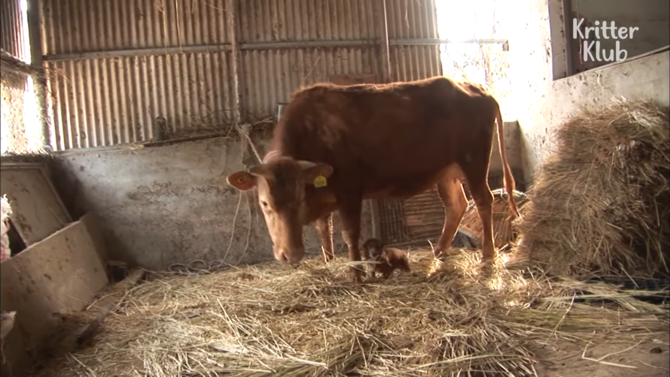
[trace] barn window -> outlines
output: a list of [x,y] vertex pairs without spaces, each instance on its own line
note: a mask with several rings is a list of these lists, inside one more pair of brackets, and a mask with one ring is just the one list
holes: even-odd
[[[552,39],[566,41],[565,57],[556,44],[552,46],[554,53],[554,65],[561,65],[564,58],[565,73],[557,76],[555,71],[555,79],[572,75],[589,70],[651,54],[668,49],[670,42],[670,36],[667,31],[670,26],[670,3],[666,0],[641,0],[637,1],[623,0],[562,0],[563,30],[559,27],[552,27]],[[552,9],[550,1],[550,13]]]

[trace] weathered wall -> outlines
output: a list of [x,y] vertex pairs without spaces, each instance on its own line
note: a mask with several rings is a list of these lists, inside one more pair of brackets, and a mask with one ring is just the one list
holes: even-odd
[[[219,138],[167,146],[136,149],[120,148],[101,150],[61,152],[53,161],[53,181],[76,219],[87,211],[94,211],[99,219],[105,235],[110,258],[128,261],[150,269],[164,269],[175,263],[187,263],[199,259],[209,262],[223,260],[227,263],[252,263],[273,258],[270,239],[261,213],[252,195],[251,214],[244,196],[240,206],[230,253],[226,256],[239,197],[239,193],[225,183],[225,175],[244,169],[241,160],[241,148],[238,142]],[[318,239],[314,226],[307,226],[305,240],[308,253],[320,252]],[[369,208],[366,202],[363,219],[363,237],[371,234]],[[343,248],[336,215],[336,250]],[[252,227],[248,249],[244,254],[249,226]],[[259,153],[264,154],[264,142],[256,142]]]
[[510,39],[512,67],[517,86],[516,93],[519,104],[519,114],[524,174],[527,183],[531,183],[543,160],[554,148],[552,132],[572,113],[579,110],[579,106],[605,104],[614,97],[622,96],[628,99],[651,99],[665,105],[669,104],[668,94],[670,90],[668,80],[669,51],[665,51],[654,55],[593,69],[576,75],[554,81],[554,77],[565,77],[565,41],[561,0],[534,0],[524,3],[525,21],[517,24],[517,28]]

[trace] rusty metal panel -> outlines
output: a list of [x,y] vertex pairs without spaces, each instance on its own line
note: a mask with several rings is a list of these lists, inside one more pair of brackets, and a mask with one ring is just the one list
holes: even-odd
[[57,62],[49,63],[49,68],[59,73],[50,80],[53,121],[57,144],[56,149],[86,148],[136,142],[154,138],[153,120],[159,116],[168,119],[168,133],[177,134],[187,129],[217,129],[230,122],[233,95],[229,77],[229,53],[217,52],[216,53],[182,54],[161,56],[133,57]]
[[[71,60],[47,61],[52,77],[50,81],[50,109],[57,150],[95,147],[144,141],[154,138],[153,122],[156,117],[166,117],[170,132],[177,133],[206,128],[217,128],[229,122],[233,106],[231,61],[229,48],[231,42],[227,30],[225,0],[165,1],[129,0],[118,2],[95,0],[45,0],[43,4],[43,53],[48,56],[84,53],[110,53]],[[305,0],[244,0],[237,3],[238,35],[240,43],[255,47],[241,50],[240,79],[244,121],[272,116],[278,103],[288,101],[292,92],[304,85],[327,80],[331,75],[352,74],[378,75],[381,66],[379,40],[381,30],[377,22],[377,3],[373,1],[339,0],[315,1]],[[434,0],[414,1],[389,0],[389,33],[392,38],[437,38],[436,17]],[[391,51],[395,81],[425,78],[440,74],[438,46],[394,46]],[[288,45],[288,43],[338,41],[362,41],[359,47],[321,47]],[[109,56],[115,51],[129,51],[145,48],[144,56]],[[203,51],[183,53],[177,49],[186,46],[201,46]],[[272,43],[284,43],[279,48]]]
[[177,47],[187,45],[219,44],[229,42],[226,29],[225,0],[213,0],[175,1],[159,0],[153,1],[139,0],[106,1],[102,0],[44,0],[42,8],[43,26],[43,51],[45,55],[142,48]]
[[330,76],[346,74],[373,74],[378,71],[378,59],[377,50],[373,48],[330,48],[324,49],[257,50],[241,51],[241,84],[244,90],[242,94],[247,120],[258,119],[271,116],[275,113],[277,103],[286,102],[290,99],[292,93],[303,85],[328,81]]
[[[439,38],[437,23],[437,14],[435,0],[408,1],[402,0],[387,0],[389,39],[404,39]],[[392,46],[389,53],[392,70],[392,81],[410,81],[435,76],[442,74],[442,69],[439,50],[439,45],[429,45],[427,46]]]
[[274,1],[260,0],[244,0],[239,2],[240,26],[241,33],[240,38],[240,43],[251,43],[281,41],[356,40],[373,40],[380,34],[376,22],[374,9],[376,1],[342,0],[278,0]]
[[375,1],[339,0],[280,0],[276,1],[256,0],[239,1],[240,29],[240,43],[251,43],[305,41],[369,40],[371,45],[358,48],[315,48],[256,50],[243,50],[241,54],[241,66],[240,79],[244,106],[243,117],[247,120],[261,119],[275,114],[277,103],[287,102],[293,92],[302,86],[318,82],[328,81],[330,76],[345,74],[365,74],[376,75],[379,70],[379,62],[377,41],[379,29],[375,21]]
[[390,39],[407,39],[430,38],[439,38],[437,24],[437,16],[435,0],[387,0],[388,35]]
[[440,59],[439,46],[435,45],[432,46],[395,46],[390,48],[392,71],[392,81],[408,81],[422,79],[434,76],[442,75],[442,64]]
[[24,21],[22,11],[21,0],[2,0],[0,11],[0,25],[2,34],[0,40],[2,44],[1,47],[4,51],[24,62],[29,64],[30,48],[27,42],[27,25]]
[[127,0],[118,2],[82,0],[45,0],[42,11],[44,28],[43,51],[46,55],[144,48],[157,48],[156,53],[150,56],[118,57],[47,62],[52,74],[50,81],[52,127],[56,138],[55,150],[86,148],[144,141],[154,138],[153,122],[156,117],[166,117],[168,124],[168,133],[179,133],[187,129],[217,128],[227,123],[232,106],[229,54],[220,50],[200,53],[161,53],[161,48],[228,43],[224,0],[192,1],[163,1]]
[[[150,56],[102,57],[46,62],[53,73],[50,83],[52,121],[57,150],[106,146],[154,139],[153,120],[159,116],[165,117],[173,132],[220,126],[227,123],[233,107],[231,82],[230,53],[222,45],[230,43],[226,26],[225,0],[191,1],[162,1],[129,0],[118,2],[79,0],[45,0],[43,7],[43,51],[46,56],[138,49],[152,49]],[[303,85],[326,80],[333,74],[377,74],[379,62],[375,36],[380,34],[375,22],[374,2],[350,0],[311,1],[307,0],[246,0],[238,2],[239,37],[240,43],[269,43],[305,41],[362,40],[371,43],[360,47],[307,48],[298,46],[291,49],[275,48],[242,50],[240,79],[242,88],[243,120],[251,121],[274,114],[277,103],[287,101],[293,91]],[[199,53],[175,53],[174,47],[213,45],[221,47]],[[163,53],[160,48],[174,48]]]

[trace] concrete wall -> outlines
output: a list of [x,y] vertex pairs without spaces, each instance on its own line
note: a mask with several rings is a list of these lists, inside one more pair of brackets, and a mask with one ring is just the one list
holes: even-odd
[[669,54],[667,50],[657,54],[597,68],[567,78],[567,60],[565,30],[563,22],[563,4],[561,0],[532,0],[519,5],[525,14],[510,39],[511,65],[517,86],[516,93],[519,106],[523,167],[526,183],[531,183],[543,160],[554,148],[552,132],[572,113],[578,111],[580,106],[605,104],[613,97],[622,96],[629,99],[649,99],[669,106]]
[[[250,263],[272,259],[271,241],[261,212],[253,195],[248,195],[251,200],[251,213],[245,196],[242,200],[236,222],[232,246],[228,256],[225,255],[231,235],[239,194],[225,182],[225,175],[243,169],[240,143],[220,138],[156,147],[136,149],[120,148],[59,153],[52,163],[53,182],[76,219],[88,211],[94,211],[101,224],[111,259],[124,260],[151,269],[164,269],[175,263],[185,264],[200,259],[210,262],[223,260],[227,263]],[[305,242],[309,253],[321,252],[314,226],[307,226]],[[371,234],[370,205],[365,202],[363,221],[363,238]],[[339,229],[339,220],[336,215],[336,252],[343,247]],[[252,227],[248,250],[244,253],[249,226]],[[259,153],[264,153],[265,142],[258,141]]]

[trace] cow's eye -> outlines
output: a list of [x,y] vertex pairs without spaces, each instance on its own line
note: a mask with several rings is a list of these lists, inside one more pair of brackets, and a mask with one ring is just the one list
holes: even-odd
[[265,208],[267,208],[268,205],[266,201],[261,201],[261,205]]

